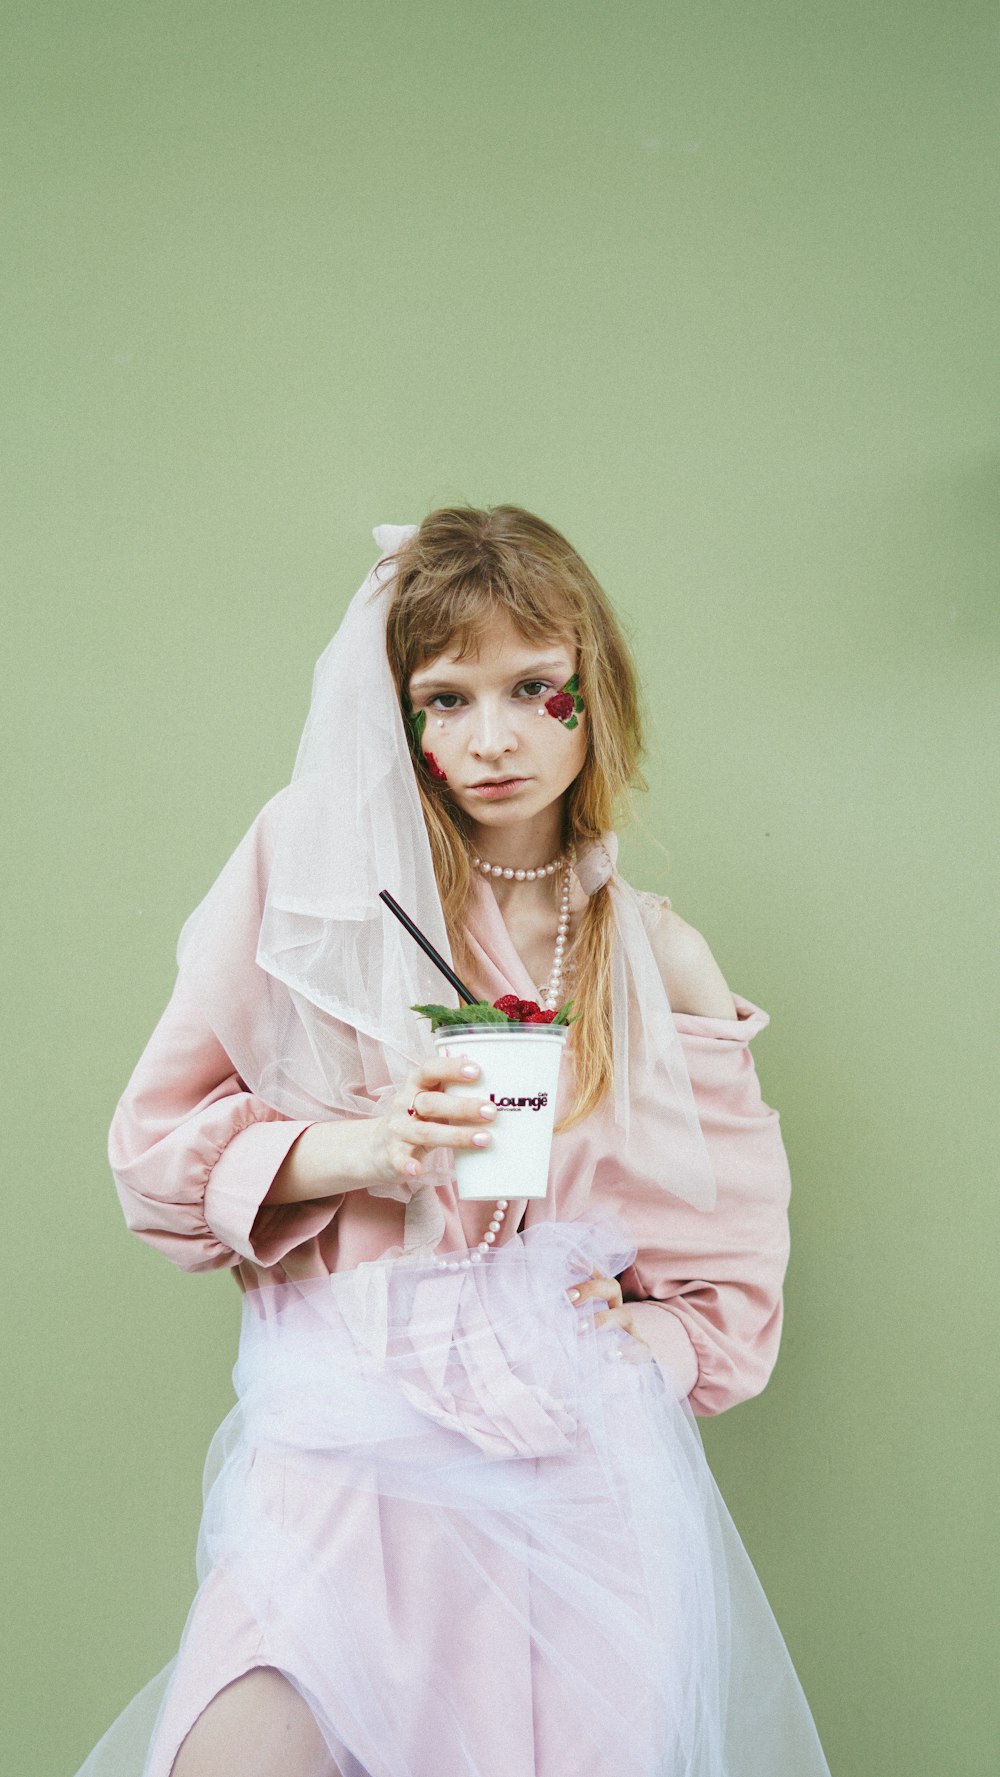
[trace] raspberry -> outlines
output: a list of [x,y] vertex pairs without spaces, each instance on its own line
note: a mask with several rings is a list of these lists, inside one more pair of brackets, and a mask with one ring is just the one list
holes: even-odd
[[511,1020],[519,1020],[522,1003],[518,996],[511,994],[507,994],[493,1002],[494,1009],[500,1010]]

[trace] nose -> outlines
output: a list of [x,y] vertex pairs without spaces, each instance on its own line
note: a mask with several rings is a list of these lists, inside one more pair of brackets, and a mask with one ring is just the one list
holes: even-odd
[[494,760],[515,751],[518,745],[516,730],[510,715],[503,703],[497,704],[484,699],[477,707],[470,735],[470,750],[475,757],[484,760]]

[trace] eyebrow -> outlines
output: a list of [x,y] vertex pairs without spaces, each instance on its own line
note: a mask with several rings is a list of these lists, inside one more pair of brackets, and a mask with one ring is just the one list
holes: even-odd
[[[445,672],[438,674],[414,674],[410,687],[411,695],[424,694],[428,689],[442,690],[460,687],[464,679],[460,670],[455,675]],[[566,669],[566,656],[553,660],[533,661],[513,674],[513,680],[520,681],[545,674],[556,675],[563,673]]]

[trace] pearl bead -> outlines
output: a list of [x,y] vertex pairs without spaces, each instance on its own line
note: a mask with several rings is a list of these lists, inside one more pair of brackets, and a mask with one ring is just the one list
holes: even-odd
[[467,1269],[471,1267],[471,1259],[468,1258],[461,1260],[459,1268],[463,1269]]
[[514,872],[512,868],[508,867],[503,869],[503,875],[506,880],[514,880]]
[[503,867],[494,864],[491,868],[491,873],[494,878],[500,878],[503,874]]
[[477,1250],[470,1255],[470,1264],[482,1263],[482,1255],[481,1251]]
[[537,875],[537,871],[533,869],[528,869],[525,874],[526,876],[526,880],[532,881],[536,880]]
[[505,1211],[508,1207],[508,1200],[502,1199],[497,1201],[497,1208]]
[[524,869],[517,869],[514,874],[515,876],[515,880],[521,881],[525,880],[526,873]]
[[496,1239],[496,1233],[489,1229],[484,1236],[484,1242],[479,1244],[492,1245]]
[[488,1243],[485,1241],[481,1241],[477,1246],[477,1250],[482,1254],[488,1251]]
[[459,1263],[456,1261],[449,1261],[446,1268],[450,1271],[457,1271],[459,1268]]
[[489,1230],[495,1235],[500,1230],[501,1222],[495,1218],[488,1224]]

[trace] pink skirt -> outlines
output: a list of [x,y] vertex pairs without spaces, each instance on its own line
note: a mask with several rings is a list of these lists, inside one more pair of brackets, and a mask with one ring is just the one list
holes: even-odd
[[238,1400],[210,1448],[199,1550],[199,1586],[175,1661],[129,1706],[82,1767],[79,1777],[168,1777],[179,1747],[204,1708],[227,1683],[256,1666],[277,1667],[306,1699],[341,1777],[680,1777],[830,1777],[810,1712],[775,1619],[711,1474],[690,1406],[674,1398],[647,1349],[614,1324],[595,1329],[593,1301],[574,1307],[565,1292],[595,1270],[615,1276],[636,1256],[626,1224],[611,1218],[535,1225],[478,1260],[451,1270],[395,1258],[316,1280],[271,1285],[246,1294],[235,1383]]

